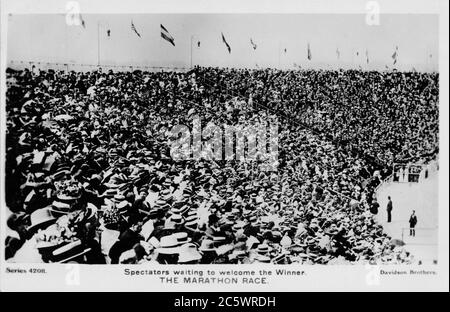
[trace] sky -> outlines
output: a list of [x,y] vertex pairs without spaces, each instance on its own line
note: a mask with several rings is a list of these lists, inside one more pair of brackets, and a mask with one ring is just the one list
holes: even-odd
[[[303,68],[361,68],[371,70],[385,70],[386,66],[400,70],[438,71],[439,31],[438,16],[429,14],[381,14],[379,25],[368,25],[364,14],[114,14],[104,15],[84,14],[85,27],[68,25],[64,14],[9,15],[8,19],[7,62],[30,61],[86,64],[117,65],[137,65],[171,67],[190,67],[192,50],[192,65],[228,67],[244,67],[251,68],[262,67],[293,68],[295,63]],[[175,47],[160,37],[160,24],[164,25],[175,39]],[[222,41],[222,32],[232,49],[231,55]],[[398,61],[394,67],[392,55],[398,46]],[[131,29],[131,20],[141,36],[137,36]],[[307,60],[307,48],[309,42],[312,58]],[[255,51],[250,44],[250,37],[258,45]],[[366,61],[366,50],[369,58],[369,65]],[[106,36],[109,28],[111,37]],[[202,44],[197,47],[198,40]]]

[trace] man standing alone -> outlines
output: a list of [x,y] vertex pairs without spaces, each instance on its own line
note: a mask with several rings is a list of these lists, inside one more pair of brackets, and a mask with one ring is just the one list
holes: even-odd
[[391,198],[389,195],[388,197],[387,212],[388,218],[387,222],[390,223],[392,218],[391,214],[393,207],[392,200],[391,202]]
[[415,236],[415,227],[417,223],[417,216],[415,214],[415,210],[413,210],[412,215],[411,215],[409,220],[410,228],[410,236],[416,237]]

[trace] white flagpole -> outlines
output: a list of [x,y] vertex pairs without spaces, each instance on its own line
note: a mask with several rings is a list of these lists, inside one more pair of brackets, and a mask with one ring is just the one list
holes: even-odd
[[279,40],[278,49],[278,66],[280,70],[281,64],[281,51],[280,53],[281,49],[281,43]]
[[98,48],[98,66],[100,66],[100,24],[98,20],[97,23],[97,32]]
[[68,26],[66,22],[65,27],[65,60],[68,64],[70,60],[69,54],[68,43],[69,42],[68,37],[69,36],[68,31]]
[[193,66],[193,37],[195,36],[191,35],[190,48],[190,66],[191,70]]

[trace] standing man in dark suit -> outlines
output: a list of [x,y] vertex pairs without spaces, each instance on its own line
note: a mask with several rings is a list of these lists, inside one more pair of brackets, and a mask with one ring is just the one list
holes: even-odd
[[390,196],[388,196],[387,212],[388,218],[387,222],[390,223],[392,219],[392,215],[391,214],[393,207],[392,201]]
[[415,214],[415,210],[413,210],[412,215],[411,215],[409,220],[410,228],[410,236],[416,237],[415,236],[415,227],[417,223],[417,216]]

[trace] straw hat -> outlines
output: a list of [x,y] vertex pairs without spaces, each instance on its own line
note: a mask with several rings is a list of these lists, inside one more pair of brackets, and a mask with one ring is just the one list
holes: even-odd
[[205,239],[202,242],[200,247],[199,250],[203,252],[214,251],[216,250],[213,240]]
[[265,255],[270,252],[270,248],[267,244],[263,243],[264,244],[259,244],[256,251],[257,251],[257,253],[261,255]]
[[191,215],[193,216],[188,216],[185,221],[185,226],[192,227],[194,227],[198,225],[198,216],[196,215]]
[[179,225],[184,224],[184,217],[183,219],[182,215],[178,214],[174,214],[170,216],[170,221],[176,224],[177,225]]
[[51,212],[58,217],[69,213],[71,208],[71,205],[67,203],[60,201],[56,200],[52,202],[51,208]]
[[38,230],[38,229],[42,229],[47,227],[53,223],[56,222],[56,218],[52,215],[52,209],[48,207],[44,208],[42,208],[35,211],[30,215],[31,224],[27,229],[28,232],[32,232]]
[[113,198],[114,198],[114,201],[118,203],[123,201],[127,198],[121,193],[116,193],[118,194],[115,194]]
[[233,226],[233,230],[238,231],[244,229],[248,224],[247,222],[243,221],[240,221],[236,222]]
[[190,209],[187,214],[188,218],[190,216],[197,216],[198,214],[197,210],[195,209]]
[[272,263],[277,264],[281,264],[285,262],[287,258],[286,255],[287,254],[281,254],[272,259]]
[[271,262],[271,258],[267,256],[261,255],[257,255],[255,259],[255,262],[264,263],[269,263]]
[[189,210],[189,206],[185,205],[183,205],[183,206],[179,208],[175,208],[175,207],[170,209],[170,213],[175,214],[182,215],[188,211]]
[[174,233],[173,236],[177,239],[178,245],[183,245],[191,242],[192,240],[193,239],[189,238],[187,233],[185,232],[177,232],[179,233]]
[[196,245],[191,243],[184,245],[180,247],[179,254],[178,263],[187,263],[195,261],[198,261],[202,259],[202,255],[197,249]]
[[126,211],[130,206],[131,208],[131,203],[127,202],[129,201],[123,200],[119,202],[116,206],[117,209],[122,212]]
[[77,258],[87,253],[92,249],[88,248],[84,248],[82,242],[78,239],[76,240],[54,250],[53,250],[52,254],[53,262],[64,263]]
[[217,246],[226,242],[226,237],[223,236],[219,236],[213,235],[212,239],[214,242],[215,246]]
[[179,244],[177,238],[173,235],[169,235],[167,236],[161,237],[159,244],[161,246],[155,250],[160,254],[178,254],[179,252]]
[[71,196],[63,194],[58,194],[57,197],[57,199],[63,202],[67,203],[71,203],[79,199],[80,199],[81,195],[73,196]]

